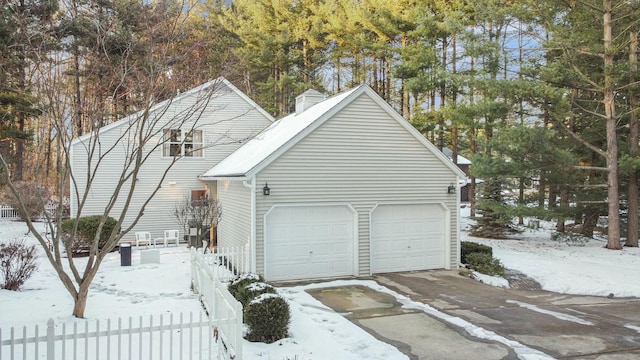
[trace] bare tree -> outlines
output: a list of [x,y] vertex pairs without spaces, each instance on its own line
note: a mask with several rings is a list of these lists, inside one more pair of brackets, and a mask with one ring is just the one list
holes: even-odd
[[[137,180],[149,158],[158,155],[167,139],[162,133],[165,128],[178,128],[193,131],[201,126],[203,113],[212,100],[219,94],[220,82],[212,82],[195,92],[195,101],[176,112],[170,95],[186,83],[185,79],[172,79],[171,67],[180,62],[180,56],[189,57],[191,53],[176,51],[175,43],[182,36],[189,36],[182,31],[184,21],[188,19],[189,3],[184,2],[177,11],[161,12],[149,17],[148,22],[137,24],[146,30],[138,37],[147,49],[134,51],[142,43],[125,42],[117,44],[123,47],[118,53],[118,62],[111,58],[113,54],[107,51],[107,38],[113,32],[109,27],[96,34],[96,49],[104,49],[101,67],[111,66],[106,80],[99,74],[93,74],[109,84],[102,89],[111,89],[113,99],[125,92],[136,99],[138,112],[125,118],[115,142],[107,141],[101,128],[104,124],[105,114],[101,109],[105,103],[104,92],[98,92],[88,84],[78,86],[68,72],[79,64],[60,51],[40,54],[45,61],[40,63],[38,82],[38,95],[44,109],[41,120],[51,123],[51,132],[45,135],[56,142],[53,150],[56,166],[55,179],[46,179],[42,166],[33,170],[35,179],[54,184],[52,200],[57,206],[57,212],[45,213],[47,230],[43,233],[39,232],[25,204],[24,195],[13,181],[10,164],[4,153],[0,153],[0,174],[8,189],[18,201],[18,208],[30,231],[39,242],[62,283],[74,301],[73,316],[84,317],[90,286],[104,258],[139,221],[148,205],[158,192],[167,174],[182,157],[179,153],[169,160],[151,185],[142,190]],[[109,194],[97,231],[81,267],[76,262],[62,240],[61,225],[70,190],[77,200],[71,217],[75,220],[74,229],[67,244],[73,244],[78,234],[78,220],[82,215],[89,198],[96,189],[96,179],[104,174],[104,164],[115,157],[121,162],[118,168],[108,168],[109,175],[115,179],[111,189],[99,189],[102,193]],[[104,246],[99,246],[99,239],[104,225],[109,216],[117,221]],[[78,92],[83,98],[93,96],[92,102],[98,105],[91,111],[79,107],[76,101]],[[80,151],[87,162],[83,169],[72,169],[70,157],[79,155]],[[83,118],[82,128],[88,131],[81,139],[77,138],[78,125],[73,121],[78,110],[82,112]],[[95,64],[79,62],[85,74],[92,71]],[[162,3],[144,4],[153,10]],[[228,139],[236,143],[242,139]],[[203,143],[203,147],[216,145]]]
[[[199,248],[203,246],[202,242],[205,230],[217,227],[222,218],[222,207],[220,203],[217,199],[207,197],[202,199],[192,199],[186,198],[181,202],[176,204],[172,213],[176,218],[177,222],[182,228],[186,235],[191,228],[196,228],[196,237],[194,247]],[[211,241],[215,240],[212,237]]]

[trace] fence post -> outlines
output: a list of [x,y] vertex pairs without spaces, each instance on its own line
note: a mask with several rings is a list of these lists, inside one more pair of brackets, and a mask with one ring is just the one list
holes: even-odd
[[47,322],[47,360],[55,360],[55,333],[54,322],[53,318],[50,318]]
[[236,321],[235,327],[234,331],[235,341],[234,349],[236,353],[236,359],[243,359],[243,344],[242,340],[243,340],[242,336],[243,320],[243,309],[242,304],[236,301],[234,305],[234,310],[236,317],[235,321]]
[[250,248],[250,243],[247,243],[244,247],[244,268],[243,270],[245,274],[251,272],[250,268],[251,266],[250,261],[251,263]]

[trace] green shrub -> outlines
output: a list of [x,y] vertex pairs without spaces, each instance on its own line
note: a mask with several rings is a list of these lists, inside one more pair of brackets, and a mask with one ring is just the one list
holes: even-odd
[[253,282],[241,288],[240,287],[234,296],[245,308],[254,298],[260,295],[268,293],[276,294],[276,289],[272,286],[263,282]]
[[285,299],[279,295],[270,293],[266,293],[258,296],[249,303],[244,312],[244,320],[249,330],[246,336],[247,341],[257,342],[272,343],[283,338],[287,337],[288,333],[290,318],[290,311],[289,306]]
[[463,241],[461,244],[461,257],[460,262],[463,264],[468,264],[467,256],[471,253],[484,253],[488,254],[492,257],[492,248],[489,246],[473,242]]
[[260,275],[252,273],[243,274],[238,277],[231,282],[228,287],[229,292],[239,301],[239,292],[243,290],[246,286],[253,283],[264,282],[264,279]]
[[[98,227],[102,219],[102,215],[94,215],[78,218],[77,221],[77,232],[74,238],[73,235],[73,230],[75,219],[68,219],[63,221],[61,225],[62,233],[62,240],[64,245],[69,247],[73,256],[84,252],[88,252],[92,244],[98,229]],[[105,247],[111,233],[117,224],[116,220],[108,216],[103,226],[98,242],[98,248],[101,249]],[[69,243],[73,238],[73,243],[69,245]]]
[[471,269],[487,275],[495,275],[504,276],[504,267],[499,260],[492,257],[492,255],[485,253],[476,252],[468,254],[466,258],[468,267]]

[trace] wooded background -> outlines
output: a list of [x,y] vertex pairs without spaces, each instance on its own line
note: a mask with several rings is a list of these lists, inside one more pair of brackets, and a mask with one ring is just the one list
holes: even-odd
[[608,215],[608,248],[638,245],[638,104],[637,33],[640,20],[640,1],[631,0],[445,0],[235,0],[231,1],[51,0],[3,0],[0,15],[0,151],[14,180],[50,179],[49,187],[58,189],[60,169],[65,166],[66,144],[59,134],[79,136],[219,76],[223,75],[277,118],[293,111],[295,96],[310,88],[332,94],[366,82],[431,141],[472,159],[471,189],[473,210],[482,209],[477,235],[496,236],[509,229],[512,217],[533,216],[557,220],[561,233],[570,219],[581,234],[592,236],[601,215]]

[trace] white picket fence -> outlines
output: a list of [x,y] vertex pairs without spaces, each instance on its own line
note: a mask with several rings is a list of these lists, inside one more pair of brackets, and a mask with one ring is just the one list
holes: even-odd
[[224,283],[229,281],[239,275],[249,271],[249,250],[248,245],[243,247],[219,248],[214,252],[205,253],[200,249],[191,248],[192,282],[193,291],[201,295],[202,302],[211,317],[228,320],[218,322],[218,335],[220,339],[224,356],[229,359],[242,359],[242,331],[243,327],[242,306],[231,294]]
[[208,253],[192,248],[191,252],[192,268],[192,285],[194,292],[200,294],[207,314],[201,314],[196,320],[191,313],[186,320],[181,313],[176,320],[173,315],[156,317],[150,316],[148,320],[141,317],[136,322],[132,317],[123,322],[121,318],[114,324],[110,320],[81,325],[76,322],[70,327],[66,323],[58,324],[51,318],[43,328],[36,325],[32,330],[25,326],[20,329],[11,328],[7,333],[0,328],[0,360],[36,359],[55,360],[89,360],[114,359],[161,360],[186,359],[213,360],[242,359],[242,335],[243,327],[242,306],[229,292],[225,283],[235,277],[249,271],[249,248],[243,247],[220,249],[216,252]]
[[0,359],[16,360],[20,359],[73,360],[150,359],[223,359],[224,349],[220,344],[216,329],[219,324],[229,321],[229,319],[215,319],[201,312],[196,320],[191,313],[186,319],[181,313],[176,320],[173,315],[156,317],[150,316],[148,320],[141,317],[136,322],[132,317],[123,323],[121,318],[114,324],[109,320],[105,322],[96,321],[93,325],[86,321],[83,326],[75,322],[69,327],[64,323],[56,325],[53,319],[49,320],[42,333],[37,325],[29,333],[26,325],[21,331],[11,328],[7,335],[0,328]]
[[[12,207],[5,205],[0,205],[0,219],[3,219],[16,220],[21,218],[18,211]],[[45,207],[45,211],[50,214],[54,214],[56,209],[57,209],[57,205],[46,205]]]

